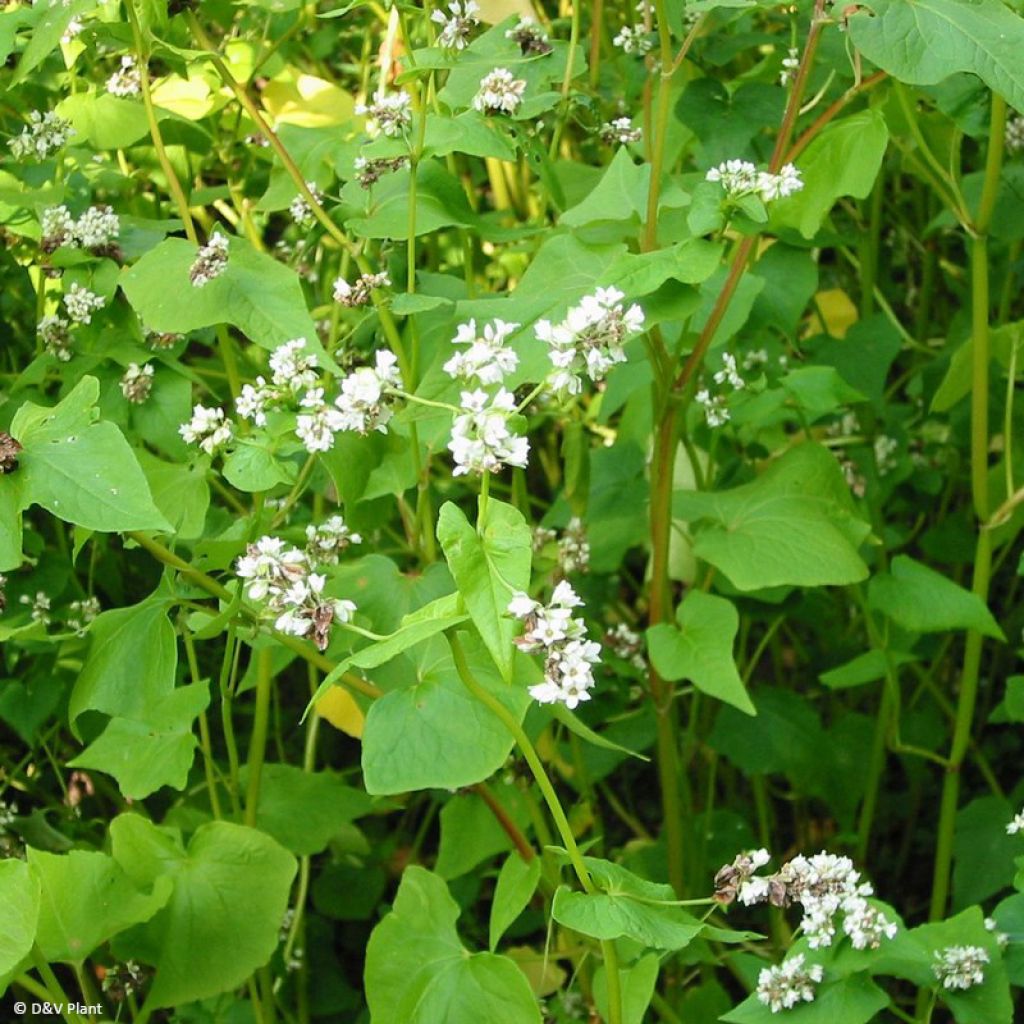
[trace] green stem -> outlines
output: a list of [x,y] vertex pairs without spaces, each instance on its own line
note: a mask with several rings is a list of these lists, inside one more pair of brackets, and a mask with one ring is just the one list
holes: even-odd
[[[480,684],[473,675],[458,637],[453,630],[446,634],[459,677],[470,693],[494,714],[510,732],[524,756],[551,814],[577,877],[585,893],[592,894],[597,891],[577,844],[569,821],[540,758],[517,717],[496,697]],[[617,954],[612,940],[601,940],[601,948],[605,963],[609,1000],[609,1024],[622,1024],[622,1006]]]
[[[213,754],[208,720],[205,709],[199,716],[200,726],[200,742],[204,764],[204,771],[211,808],[215,819],[219,820],[223,817],[214,772],[215,763]],[[198,684],[201,678],[191,631],[183,621],[181,631],[193,685]]]
[[255,712],[247,759],[247,788],[245,802],[245,824],[255,828],[262,771],[265,758],[273,681],[272,666],[272,648],[265,648],[257,652],[257,676]]
[[[987,604],[990,583],[992,552],[992,534],[986,527],[990,502],[988,481],[989,413],[990,309],[988,234],[998,193],[1002,164],[1007,108],[1003,98],[993,93],[991,104],[989,139],[982,193],[977,216],[972,226],[971,264],[972,298],[971,480],[974,511],[980,524],[971,591]],[[967,636],[952,742],[942,790],[929,919],[936,920],[944,916],[948,899],[961,768],[970,743],[978,691],[983,636],[972,629]]]
[[61,1015],[68,1024],[84,1024],[84,1019],[77,1012],[66,1009],[71,1003],[59,980],[47,961],[45,955],[36,943],[32,948],[31,957],[34,966],[46,987],[49,997],[48,1001],[62,1007]]

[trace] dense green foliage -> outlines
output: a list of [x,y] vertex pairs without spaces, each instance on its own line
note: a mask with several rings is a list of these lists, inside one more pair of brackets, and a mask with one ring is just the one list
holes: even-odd
[[24,0],[0,4],[0,282],[4,335],[0,375],[0,1016],[85,1019],[186,1024],[638,1024],[642,1022],[1012,1024],[1024,979],[1024,675],[1013,674],[1020,648],[1024,454],[1016,395],[1024,333],[1024,21],[1019,0],[796,0],[511,0],[319,3],[296,0]]

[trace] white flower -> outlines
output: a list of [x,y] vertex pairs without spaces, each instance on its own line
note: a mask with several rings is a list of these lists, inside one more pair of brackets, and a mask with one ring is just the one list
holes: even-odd
[[44,114],[37,111],[30,111],[28,118],[28,124],[19,135],[9,140],[8,145],[13,156],[18,159],[33,157],[40,160],[45,159],[50,153],[62,148],[75,133],[71,123],[50,110]]
[[110,245],[117,239],[120,229],[119,217],[110,206],[96,206],[88,209],[75,222],[73,230],[75,238],[81,246],[87,249],[101,249]]
[[630,117],[619,117],[603,124],[600,130],[600,138],[607,144],[626,144],[639,142],[642,136],[641,129],[633,126]]
[[37,325],[37,332],[42,341],[46,351],[59,360],[65,362],[69,361],[72,357],[71,337],[69,331],[69,321],[57,315],[50,315],[42,318]]
[[63,299],[69,317],[72,322],[84,324],[91,323],[92,314],[105,305],[105,300],[100,296],[83,287],[77,283],[73,283]]
[[455,418],[448,447],[456,464],[452,474],[456,476],[470,473],[497,472],[505,465],[526,467],[530,443],[526,438],[514,434],[509,427],[509,417],[515,413],[515,395],[501,387],[495,395],[489,397],[485,391],[462,392],[461,399],[462,414]]
[[265,536],[247,547],[246,554],[236,561],[236,573],[241,579],[249,581],[245,584],[247,596],[252,600],[261,601],[274,590],[287,590],[309,570],[305,554],[297,548],[287,546],[281,538]]
[[815,997],[815,986],[823,980],[823,968],[819,965],[804,966],[805,958],[803,954],[797,954],[780,965],[763,969],[759,972],[756,994],[759,1001],[774,1013],[791,1008],[801,1002],[811,1002]]
[[68,615],[66,622],[69,629],[81,636],[85,634],[89,626],[98,616],[101,610],[100,600],[93,595],[84,599],[73,601],[68,607]]
[[632,27],[625,25],[613,39],[613,45],[622,49],[625,54],[645,55],[653,49],[653,41],[642,26]]
[[364,157],[357,157],[354,162],[355,178],[362,188],[368,189],[387,173],[392,173],[409,165],[408,157],[401,156],[392,158],[380,158],[369,160]]
[[790,196],[803,189],[803,182],[800,171],[790,162],[783,166],[777,174],[762,172],[758,174],[757,189],[765,203]]
[[318,360],[315,354],[306,351],[306,338],[297,338],[278,346],[271,355],[269,360],[273,384],[277,387],[287,389],[294,393],[313,387],[318,379]]
[[1012,156],[1024,149],[1024,116],[1018,115],[1008,119],[1005,130],[1005,147],[1008,154]]
[[134,404],[142,404],[146,402],[152,391],[154,372],[154,367],[148,363],[141,366],[132,361],[120,381],[120,389],[125,399]]
[[478,24],[479,5],[474,0],[453,0],[447,6],[447,11],[436,9],[432,12],[430,20],[442,27],[438,37],[438,42],[441,47],[458,50],[464,49],[467,45],[472,28]]
[[555,369],[547,381],[554,390],[572,395],[579,394],[582,389],[581,375],[586,374],[594,382],[602,380],[614,365],[625,361],[624,343],[643,330],[644,313],[636,303],[627,308],[622,305],[623,293],[615,288],[598,288],[594,294],[583,298],[578,306],[570,308],[564,320],[556,325],[542,319],[535,324],[535,336],[549,345],[549,358]]
[[347,525],[341,515],[334,515],[318,526],[310,524],[306,527],[307,551],[310,561],[319,564],[337,564],[341,553],[351,544],[361,543],[362,537],[357,533],[353,533]]
[[21,595],[19,602],[29,608],[31,622],[46,625],[50,623],[51,598],[44,592],[40,590],[33,596],[26,594]]
[[900,445],[897,439],[884,434],[879,434],[872,443],[879,475],[886,476],[896,468],[899,461],[898,456]]
[[505,37],[517,43],[520,47],[521,53],[525,56],[543,56],[551,53],[553,49],[545,32],[538,26],[533,18],[529,16],[521,16],[519,22],[514,29],[506,30]]
[[386,271],[373,274],[361,274],[352,285],[340,277],[335,280],[333,288],[333,299],[345,307],[354,308],[368,304],[371,300],[373,290],[391,286],[391,279]]
[[721,384],[728,382],[735,390],[742,390],[745,386],[745,382],[742,377],[738,374],[735,356],[729,353],[724,353],[722,357],[723,364],[722,369],[716,372],[713,376],[714,383]]
[[122,56],[120,68],[109,77],[106,84],[107,91],[114,96],[123,97],[137,96],[141,91],[141,76],[134,57],[130,56]]
[[335,433],[344,428],[344,418],[337,408],[326,403],[323,396],[323,388],[309,390],[300,404],[305,411],[299,414],[296,421],[296,435],[310,453],[327,451],[333,447]]
[[496,68],[481,79],[479,88],[473,100],[473,108],[485,114],[514,114],[521,104],[526,85],[525,80],[515,79],[511,72],[504,68]]
[[52,250],[64,245],[74,242],[74,233],[75,221],[65,205],[58,205],[44,210],[41,219],[41,240],[45,249]]
[[792,195],[803,188],[803,182],[799,170],[792,164],[784,165],[778,174],[765,171],[759,172],[754,164],[747,161],[733,159],[724,162],[708,170],[705,176],[707,181],[720,183],[728,197],[734,199],[753,194],[759,195],[765,203]]
[[794,48],[789,48],[787,56],[782,60],[781,65],[779,84],[784,87],[788,86],[794,79],[800,64],[799,50]]
[[933,973],[946,990],[966,990],[984,982],[984,967],[991,961],[986,949],[976,946],[952,945],[934,953]]
[[341,381],[341,391],[334,404],[341,414],[340,429],[354,431],[364,434],[374,430],[386,433],[386,426],[394,413],[384,389],[399,386],[400,376],[395,355],[389,351],[383,350],[375,353],[375,367],[360,367]]
[[231,441],[233,433],[230,421],[226,420],[224,410],[217,408],[207,408],[198,403],[194,408],[191,420],[179,427],[179,432],[186,443],[197,444],[206,454],[211,455]]
[[263,376],[257,376],[255,384],[245,384],[235,402],[237,414],[244,419],[249,420],[257,426],[265,426],[267,421],[266,410],[279,398],[277,390],[268,384]]
[[190,282],[194,287],[201,288],[222,274],[227,269],[229,252],[229,242],[227,237],[215,230],[206,245],[198,250],[197,255],[190,268],[189,274]]
[[513,597],[506,609],[508,613],[519,619],[524,619],[537,612],[543,607],[540,603],[532,599],[525,592],[514,592]]
[[712,395],[708,389],[700,389],[695,396],[695,401],[704,408],[705,418],[708,426],[713,428],[723,425],[729,421],[730,417],[729,409],[726,405],[726,398],[722,395]]
[[467,349],[451,357],[444,365],[444,371],[454,379],[473,381],[485,385],[498,384],[517,367],[519,359],[515,351],[505,346],[505,340],[521,326],[517,323],[507,323],[499,319],[484,325],[482,332],[478,332],[475,318],[459,326],[452,341],[452,345],[468,345]]
[[372,137],[382,134],[388,137],[398,137],[411,123],[411,96],[403,90],[392,93],[377,92],[371,104],[358,104],[355,109],[356,114],[367,116],[366,132]]
[[[303,195],[299,194],[292,201],[289,208],[290,215],[296,224],[300,226],[308,226],[312,224],[315,218],[311,206]],[[315,182],[307,181],[305,185],[319,205],[323,204],[323,194]]]
[[1014,835],[1024,831],[1024,809],[1016,814],[1012,820],[1006,825],[1006,832],[1011,835]]

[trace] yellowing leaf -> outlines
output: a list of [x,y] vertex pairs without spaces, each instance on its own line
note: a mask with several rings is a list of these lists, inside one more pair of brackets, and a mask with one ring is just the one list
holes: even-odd
[[844,338],[847,332],[860,318],[856,307],[846,292],[841,289],[829,289],[818,292],[815,297],[816,315],[812,316],[809,326],[809,333],[817,333],[824,329],[831,337]]
[[287,123],[305,127],[323,127],[349,123],[354,115],[354,101],[351,95],[329,82],[314,76],[302,74],[292,77],[293,72],[289,72],[272,81],[263,89],[262,98],[263,104],[273,117],[277,124]]
[[348,735],[358,739],[362,737],[365,716],[349,692],[341,686],[333,686],[317,702],[315,706],[317,714]]
[[535,18],[535,12],[529,0],[478,0],[479,12],[479,17],[484,23],[496,24],[513,15],[518,15],[522,17]]
[[201,77],[185,79],[177,75],[170,75],[154,83],[152,95],[154,105],[193,121],[198,121],[210,114],[218,104],[218,99],[211,91],[209,84]]
[[544,954],[544,950],[537,950],[525,945],[509,947],[505,952],[508,957],[513,960],[526,977],[534,994],[539,997],[547,996],[561,988],[566,978],[565,971]]

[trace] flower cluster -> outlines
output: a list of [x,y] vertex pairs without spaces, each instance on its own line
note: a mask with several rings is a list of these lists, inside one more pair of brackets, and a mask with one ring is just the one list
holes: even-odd
[[866,900],[874,893],[870,883],[862,882],[850,859],[822,852],[809,858],[801,855],[788,862],[775,875],[759,876],[753,873],[770,859],[766,850],[759,850],[739,856],[716,874],[716,899],[729,904],[735,897],[746,906],[769,901],[773,906],[784,907],[797,902],[803,909],[801,928],[813,949],[831,946],[836,933],[835,917],[842,913],[842,929],[856,949],[877,948],[883,938],[894,938],[898,927]]
[[590,547],[583,521],[578,517],[573,516],[569,521],[560,538],[556,530],[540,526],[533,530],[533,550],[537,553],[542,552],[549,544],[555,547],[558,574],[563,577],[574,572],[586,573],[589,567]]
[[496,68],[481,79],[478,90],[472,102],[475,110],[487,114],[514,114],[521,104],[526,85],[525,80],[515,78],[511,72],[504,68]]
[[229,243],[228,238],[215,230],[206,244],[199,248],[197,255],[190,267],[189,278],[193,287],[201,288],[221,275],[227,269],[229,250]]
[[478,330],[475,318],[459,325],[452,341],[452,345],[469,346],[451,357],[444,365],[443,369],[451,378],[486,385],[498,384],[518,366],[519,358],[516,352],[504,343],[519,327],[519,323],[509,323],[500,319],[484,324],[482,330]]
[[233,429],[230,421],[226,419],[224,411],[218,408],[208,408],[198,403],[194,408],[191,420],[179,427],[179,433],[186,443],[198,445],[202,451],[211,456],[230,442],[233,436]]
[[141,92],[141,74],[134,57],[124,55],[121,59],[120,68],[109,77],[106,84],[107,92],[118,97],[135,97]]
[[407,166],[409,161],[404,155],[400,157],[368,159],[364,157],[357,157],[354,162],[355,177],[360,186],[365,189],[369,189],[385,174],[392,173]]
[[1008,119],[1005,129],[1005,138],[1004,145],[1008,154],[1013,155],[1024,150],[1024,116],[1018,115]]
[[333,622],[347,623],[352,620],[356,607],[352,601],[325,597],[326,576],[315,571],[315,564],[307,553],[295,547],[289,547],[283,539],[266,535],[248,546],[245,554],[236,561],[236,573],[244,582],[246,595],[250,600],[263,604],[268,614],[274,618],[274,628],[286,634],[300,637],[311,636],[319,650],[325,650],[329,642],[330,629]]
[[613,39],[613,44],[627,54],[645,55],[653,49],[653,41],[648,32],[641,26],[633,27],[626,25],[621,28],[619,32]]
[[110,206],[90,207],[76,221],[63,204],[45,209],[41,218],[41,246],[46,251],[53,251],[61,246],[80,247],[93,251],[106,251],[118,237],[120,230],[120,219]]
[[120,381],[120,387],[123,397],[128,401],[134,404],[144,404],[148,399],[152,391],[154,372],[154,367],[150,364],[141,365],[132,361]]
[[624,623],[618,623],[606,632],[604,642],[616,656],[629,663],[635,668],[643,670],[646,666],[646,661],[644,657],[644,640],[642,635]]
[[306,528],[306,555],[311,562],[322,565],[333,565],[339,562],[340,555],[352,544],[359,544],[362,540],[361,535],[351,531],[341,515],[334,515],[318,526],[310,523]]
[[43,112],[31,111],[28,118],[29,124],[23,128],[21,134],[9,140],[8,145],[13,156],[18,159],[33,157],[42,161],[51,153],[63,147],[75,133],[70,122],[62,118],[53,111]]
[[51,599],[44,591],[40,590],[34,595],[22,594],[19,602],[29,610],[31,622],[48,626],[51,620]]
[[578,306],[570,308],[563,322],[553,324],[547,320],[539,320],[535,326],[536,338],[549,344],[549,357],[555,369],[548,380],[553,389],[573,395],[579,394],[582,389],[581,375],[585,373],[594,382],[602,380],[614,365],[625,361],[624,345],[627,340],[643,330],[644,314],[639,305],[633,304],[627,309],[622,305],[623,293],[614,288],[599,288],[594,294],[583,298]]
[[461,392],[460,414],[455,417],[448,446],[455,463],[453,475],[457,476],[471,473],[498,472],[505,465],[526,468],[530,444],[527,439],[514,433],[509,420],[517,412],[514,394],[501,387],[493,396],[481,389]]
[[358,104],[355,109],[356,114],[367,117],[366,129],[371,138],[381,134],[389,137],[399,137],[411,123],[411,96],[403,90],[392,93],[377,92],[370,104]]
[[608,145],[619,144],[627,144],[639,142],[642,136],[641,128],[634,127],[630,118],[623,116],[612,120],[603,124],[599,132],[601,140]]
[[1024,832],[1024,810],[1020,810],[1006,826],[1006,830],[1007,834],[1013,835]]
[[372,290],[388,287],[392,284],[388,272],[381,272],[373,274],[361,274],[352,285],[343,278],[336,278],[333,287],[333,299],[345,307],[354,308],[366,305],[372,300]]
[[[294,222],[301,227],[306,227],[314,223],[314,216],[312,208],[304,196],[300,193],[292,201],[288,210]],[[323,193],[314,181],[306,181],[306,187],[318,204],[323,205]]]
[[83,324],[91,324],[92,314],[104,306],[106,301],[100,296],[80,285],[76,282],[71,285],[69,291],[64,294],[63,299],[68,316],[72,322]]
[[944,989],[951,990],[966,990],[984,982],[984,968],[990,961],[989,955],[983,947],[964,945],[953,945],[934,952],[933,973]]
[[66,622],[68,628],[80,636],[84,636],[89,626],[98,616],[101,610],[100,600],[93,595],[84,599],[72,601],[68,607]]
[[550,54],[553,49],[546,33],[538,26],[533,18],[528,16],[521,16],[517,25],[512,29],[506,31],[505,37],[517,43],[523,56],[544,56]]
[[366,434],[373,430],[384,432],[394,412],[386,389],[400,386],[401,380],[395,355],[391,351],[383,350],[375,353],[374,366],[359,367],[343,379],[335,405],[340,415],[338,429]]
[[467,46],[470,34],[475,26],[479,24],[479,7],[475,0],[452,0],[447,6],[447,11],[435,8],[429,19],[440,27],[437,43],[443,48],[461,50]]
[[37,324],[36,330],[46,352],[64,363],[72,359],[72,346],[69,321],[57,315],[49,315],[42,318]]
[[[696,392],[695,401],[703,407],[707,425],[712,428],[724,425],[730,418],[726,396],[719,391],[713,395],[707,387]],[[742,390],[745,386],[745,381],[739,374],[735,357],[730,353],[724,353],[722,357],[722,367],[713,374],[712,381],[720,387],[727,386],[734,390]]]
[[508,606],[509,613],[524,622],[524,632],[515,642],[524,653],[544,652],[545,656],[544,681],[529,688],[529,693],[540,703],[563,703],[572,710],[580,703],[590,699],[590,691],[594,684],[593,665],[599,663],[600,645],[587,639],[583,618],[573,617],[573,609],[582,606],[582,601],[567,582],[562,581],[555,587],[550,604],[545,606],[521,592],[516,592]]
[[798,954],[781,964],[763,969],[759,972],[756,993],[758,1001],[769,1008],[773,1014],[793,1007],[801,1002],[811,1002],[815,997],[815,988],[823,979],[823,968],[819,965],[810,965],[805,967],[805,958],[803,954]]
[[800,59],[799,50],[794,48],[789,48],[787,55],[781,62],[781,67],[779,83],[782,87],[787,87],[795,78],[797,70],[800,65]]
[[785,164],[777,174],[766,171],[759,171],[754,164],[744,160],[732,159],[708,170],[705,176],[706,181],[720,183],[728,198],[735,199],[750,195],[757,195],[766,203],[793,195],[803,188],[803,181],[799,170],[792,164]]

